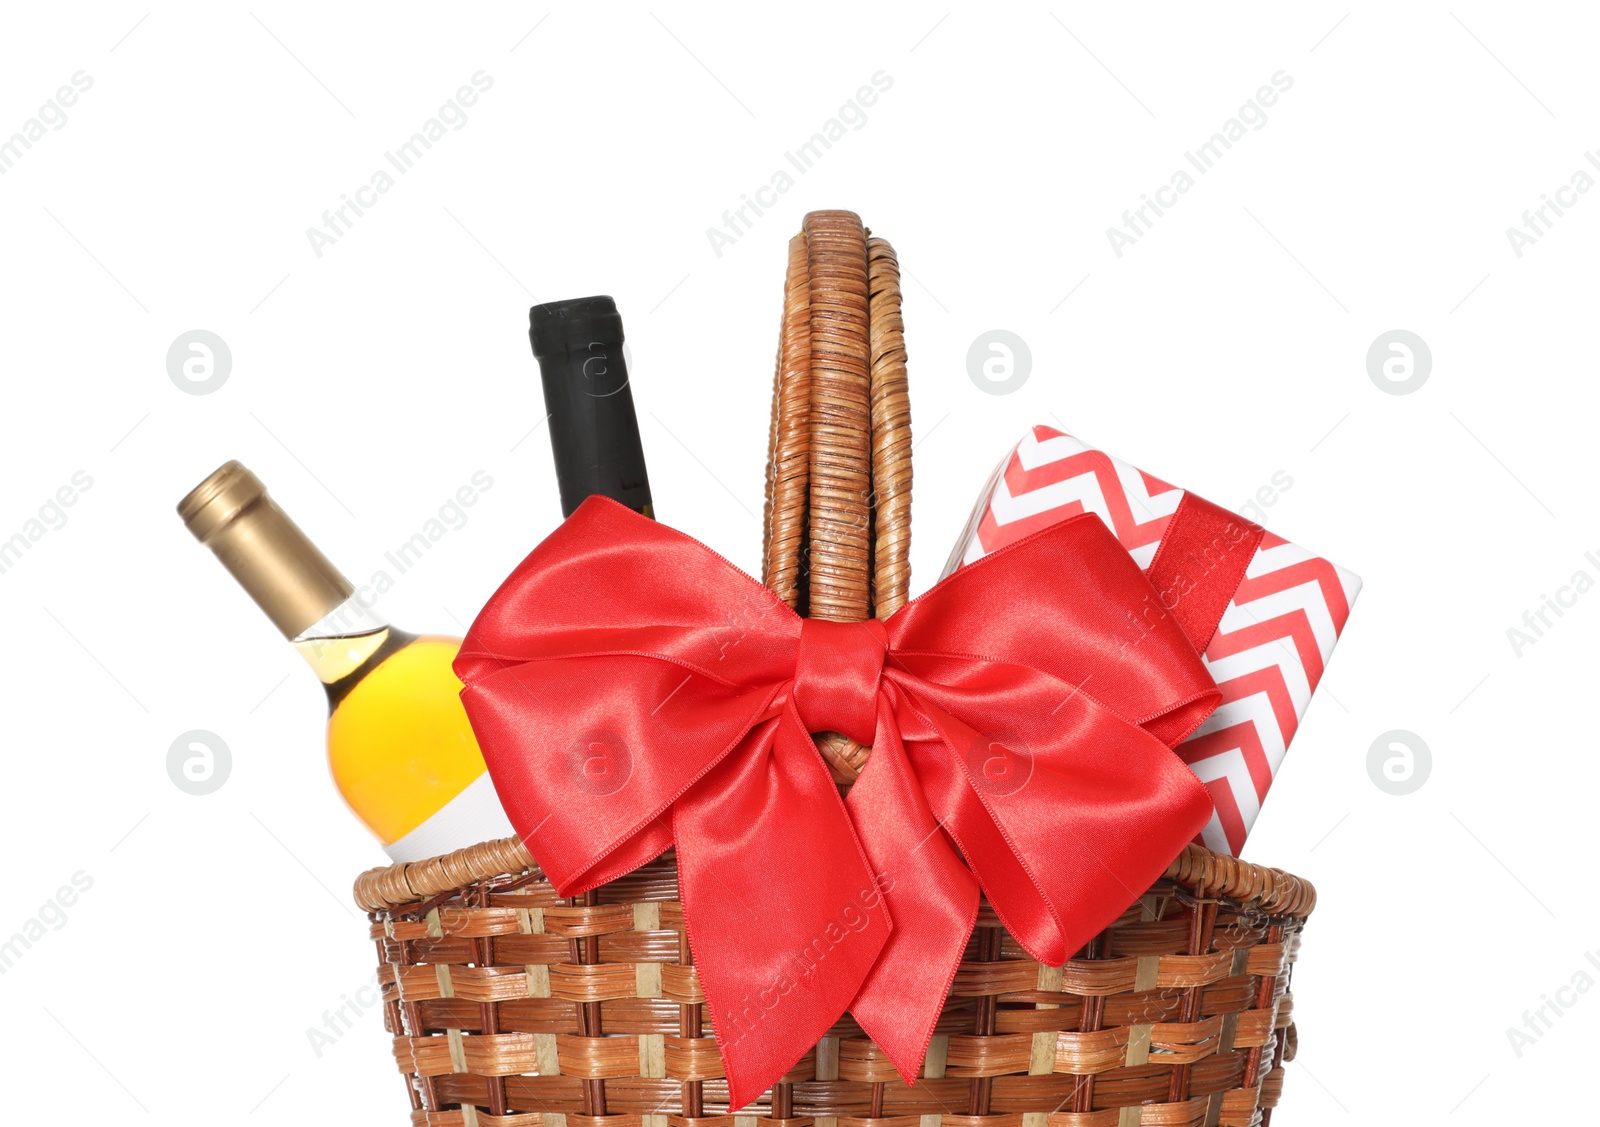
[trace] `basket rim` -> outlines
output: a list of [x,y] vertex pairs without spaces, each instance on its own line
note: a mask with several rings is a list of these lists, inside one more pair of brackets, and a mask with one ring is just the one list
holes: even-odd
[[[484,842],[437,857],[376,867],[361,874],[354,883],[353,894],[356,904],[368,913],[382,914],[419,905],[433,899],[460,893],[479,883],[515,879],[540,870],[537,861],[519,837],[510,837]],[[1196,897],[1218,900],[1244,910],[1303,920],[1315,909],[1316,891],[1310,882],[1283,870],[1216,853],[1192,842],[1170,863],[1161,879],[1187,887]]]

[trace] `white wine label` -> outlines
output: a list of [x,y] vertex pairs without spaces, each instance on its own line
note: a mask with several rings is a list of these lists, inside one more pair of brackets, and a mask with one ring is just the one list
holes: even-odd
[[483,842],[517,835],[500,803],[489,774],[485,771],[433,815],[407,834],[384,848],[394,862],[410,862],[428,859]]

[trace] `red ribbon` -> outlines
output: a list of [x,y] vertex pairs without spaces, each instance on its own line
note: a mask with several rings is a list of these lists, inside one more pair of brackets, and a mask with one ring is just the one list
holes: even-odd
[[[470,718],[509,817],[561,896],[577,895],[629,872],[676,845],[686,930],[737,1110],[783,1077],[848,1008],[910,1083],[915,1078],[976,917],[980,887],[1004,924],[1033,958],[1057,967],[1138,897],[1207,821],[1212,805],[1204,787],[1170,750],[1213,710],[1221,697],[1193,648],[1136,565],[1094,515],[1066,519],[958,571],[887,619],[846,625],[800,618],[765,588],[697,541],[602,498],[591,498],[521,563],[474,622],[455,664]],[[808,732],[836,730],[874,749],[844,801]]]
[[1245,577],[1265,532],[1263,528],[1189,492],[1185,493],[1169,521],[1158,549],[1145,574],[1156,589],[1163,607],[1175,616],[1198,653],[1207,651],[1223,615]]

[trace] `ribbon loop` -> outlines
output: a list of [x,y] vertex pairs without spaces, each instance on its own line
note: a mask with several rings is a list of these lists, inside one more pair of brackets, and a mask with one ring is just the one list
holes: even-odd
[[808,732],[837,731],[864,745],[872,744],[877,716],[877,699],[888,643],[884,624],[876,619],[846,623],[814,619],[802,619],[793,693],[800,717]]

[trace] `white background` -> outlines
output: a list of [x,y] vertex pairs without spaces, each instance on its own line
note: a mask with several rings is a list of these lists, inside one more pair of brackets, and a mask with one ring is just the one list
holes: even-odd
[[[1234,507],[1283,470],[1270,527],[1360,573],[1367,585],[1245,854],[1311,878],[1322,893],[1295,979],[1300,1045],[1278,1123],[1516,1122],[1588,1092],[1600,997],[1583,996],[1519,1057],[1506,1032],[1583,969],[1600,936],[1593,896],[1594,676],[1600,597],[1586,595],[1519,657],[1506,631],[1592,562],[1595,251],[1600,193],[1586,195],[1518,258],[1505,233],[1581,168],[1596,135],[1595,24],[1574,7],[1257,6],[1214,17],[1183,8],[794,6],[477,8],[468,13],[269,3],[259,7],[12,6],[0,31],[0,137],[18,129],[80,69],[94,84],[0,179],[5,430],[0,457],[0,539],[18,531],[80,469],[94,484],[0,581],[6,672],[0,938],[20,928],[80,869],[94,884],[0,980],[8,1119],[171,1123],[404,1122],[407,1104],[376,1009],[318,1057],[306,1032],[369,979],[374,953],[346,890],[382,854],[335,797],[320,750],[324,703],[317,682],[172,512],[176,499],[226,458],[240,457],[358,583],[480,469],[494,487],[381,604],[408,628],[454,632],[560,515],[525,316],[531,301],[612,292],[623,313],[658,513],[749,569],[758,561],[763,450],[786,243],[808,208],[850,207],[895,244],[903,261],[916,433],[915,589],[933,582],[989,468],[1031,423],[1056,422],[1153,473]],[[1119,259],[1105,234],[1280,69],[1294,84],[1227,156]],[[478,70],[494,85],[393,190],[318,258],[305,235]],[[893,86],[752,230],[718,256],[706,235],[879,70]],[[1432,749],[1432,774],[1415,794],[1390,796],[1368,778],[1368,746],[1389,729],[1414,731]],[[220,734],[234,757],[226,785],[196,798],[168,780],[168,745],[196,727]],[[1385,394],[1366,373],[1368,345],[1398,327],[1429,342],[1433,373],[1413,395]],[[1032,375],[1014,395],[988,395],[967,376],[968,345],[996,327],[1028,341]],[[197,327],[227,340],[233,370],[214,394],[188,394],[167,377],[168,345]]]

